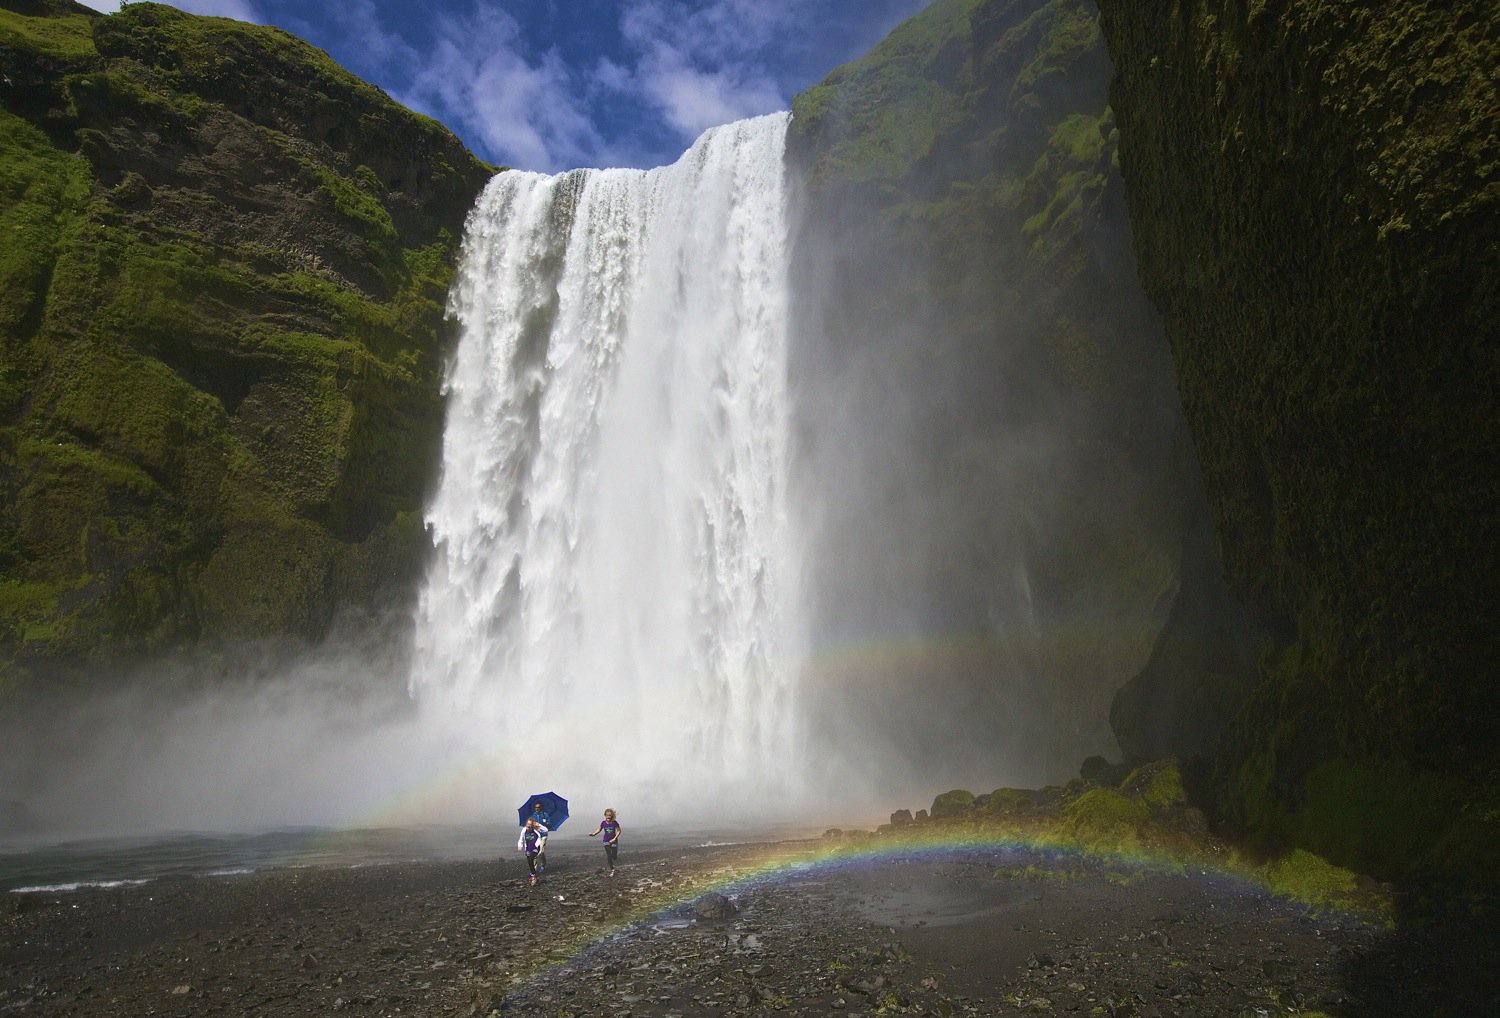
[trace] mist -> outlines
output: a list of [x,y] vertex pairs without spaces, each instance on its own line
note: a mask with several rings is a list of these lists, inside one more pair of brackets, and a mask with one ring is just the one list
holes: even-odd
[[[1174,444],[1183,441],[1173,375],[1159,320],[1138,289],[1122,201],[1107,190],[1079,244],[1089,259],[1068,277],[1034,265],[1013,225],[982,203],[962,203],[986,168],[960,149],[945,160],[931,154],[901,187],[810,184],[793,194],[791,357],[795,443],[793,512],[804,548],[805,610],[812,645],[800,712],[819,737],[807,760],[851,789],[884,789],[908,808],[926,807],[937,792],[1065,784],[1088,756],[1122,757],[1107,718],[1115,692],[1145,666],[1179,589],[1183,524]],[[815,178],[798,149],[802,180]]]
[[[1151,384],[1113,401],[1081,400],[1038,343],[1044,309],[997,299],[1006,269],[978,250],[943,253],[893,241],[868,193],[813,207],[783,189],[784,114],[712,130],[676,165],[659,170],[500,175],[472,214],[452,310],[465,332],[449,374],[443,479],[426,513],[434,551],[424,587],[375,632],[341,634],[299,655],[158,666],[150,675],[98,676],[96,694],[52,697],[5,720],[0,796],[24,809],[24,830],[40,836],[474,823],[505,826],[528,794],[556,789],[584,816],[613,806],[627,823],[710,829],[771,822],[868,827],[950,788],[1032,787],[1069,780],[1087,755],[1120,755],[1107,721],[1111,697],[1146,661],[1175,594],[1180,541],[1165,472],[1177,417],[1165,351],[1139,294],[1106,295]],[[1101,250],[1106,285],[1134,273],[1129,257]],[[976,282],[957,294],[945,274],[967,257]]]
[[59,837],[137,834],[164,831],[235,831],[294,825],[332,825],[401,817],[396,809],[381,817],[385,805],[394,806],[415,775],[410,769],[417,759],[411,704],[399,693],[398,663],[372,661],[355,647],[328,645],[289,665],[282,654],[242,655],[234,664],[215,668],[201,661],[162,661],[147,672],[99,676],[95,692],[55,691],[9,712],[0,733],[8,750],[0,759],[0,796],[23,804],[26,822],[7,835]]

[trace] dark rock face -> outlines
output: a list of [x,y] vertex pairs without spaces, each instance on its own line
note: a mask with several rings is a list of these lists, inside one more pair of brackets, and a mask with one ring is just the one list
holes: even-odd
[[[1500,143],[1494,70],[1500,60],[1500,15],[1488,3],[1349,5],[1302,0],[1271,4],[1099,2],[1115,70],[1110,96],[1120,130],[1119,152],[1143,282],[1164,321],[1177,369],[1183,409],[1202,465],[1224,566],[1246,604],[1282,638],[1218,762],[1218,786],[1230,818],[1269,837],[1290,839],[1341,858],[1397,871],[1447,837],[1451,859],[1455,845],[1500,844],[1493,789],[1500,756],[1500,568],[1500,359]],[[1391,830],[1427,829],[1426,844],[1387,850]]]
[[[1004,767],[1039,784],[1067,779],[1088,754],[1119,755],[1106,719],[1114,692],[1153,661],[1166,689],[1192,681],[1198,661],[1158,646],[1203,645],[1202,621],[1182,599],[1204,596],[1225,602],[1209,543],[1186,538],[1205,529],[1199,473],[1182,430],[1166,340],[1137,280],[1115,151],[1118,135],[1105,97],[1110,66],[1092,5],[1076,0],[934,3],[867,55],[796,99],[787,152],[799,184],[800,233],[795,239],[794,377],[832,400],[798,409],[805,526],[823,555],[812,623],[825,642],[843,646],[918,632],[934,643],[889,669],[864,668],[847,690],[832,678],[824,727],[858,726],[884,758],[943,756],[960,771]],[[1191,738],[1200,743],[1219,734],[1200,716]],[[1145,747],[1151,740],[1130,730],[1119,741]],[[1171,696],[1151,690],[1145,714]]]
[[1169,757],[1208,760],[1254,686],[1259,648],[1275,636],[1254,626],[1241,602],[1226,588],[1216,553],[1211,521],[1196,466],[1189,449],[1178,448],[1183,468],[1173,473],[1179,482],[1184,547],[1180,583],[1166,622],[1143,670],[1118,690],[1110,706],[1110,723],[1128,765]]
[[464,217],[493,169],[477,161],[442,126],[407,111],[286,33],[140,2],[106,18],[74,3],[5,1],[0,6],[8,84],[0,95],[7,189],[0,212],[9,236],[25,239],[0,270],[0,535],[0,684],[42,673],[76,674],[174,646],[322,636],[338,617],[376,614],[410,588],[425,544],[419,514],[440,441],[439,367],[447,336],[442,314]]

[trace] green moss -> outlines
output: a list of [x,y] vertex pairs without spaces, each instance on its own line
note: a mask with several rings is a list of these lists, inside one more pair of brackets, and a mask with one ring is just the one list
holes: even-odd
[[222,431],[222,406],[183,381],[159,362],[79,345],[62,357],[60,365],[66,373],[51,376],[40,392],[52,408],[57,423],[90,443],[103,443],[157,477],[179,475],[184,467],[184,446],[199,443]]
[[0,231],[25,241],[0,250],[0,484],[9,510],[0,524],[0,580],[17,626],[0,629],[0,672],[7,680],[53,666],[158,648],[180,640],[316,634],[341,598],[372,605],[415,577],[423,529],[409,525],[429,481],[442,414],[438,372],[450,333],[442,317],[463,217],[490,172],[436,122],[410,114],[285,32],[135,3],[109,18],[84,16],[68,4],[38,0],[0,13],[0,41],[23,56],[6,73],[27,75],[25,101],[0,111]]
[[1018,185],[1020,196],[1037,209],[1022,224],[1022,235],[1030,239],[1029,258],[1044,263],[1063,249],[1082,226],[1081,217],[1092,204],[1091,199],[1103,191],[1107,183],[1107,160],[1114,148],[1106,144],[1109,112],[1098,114],[1073,113],[1054,128],[1045,152]]
[[1062,83],[1069,67],[1099,51],[1102,43],[1098,21],[1091,8],[1080,5],[1054,2],[1042,5],[1012,31],[1017,35],[1040,35],[1040,40],[1029,59],[1016,75],[1012,91],[1013,102]]
[[1500,289],[1493,252],[1500,244],[1495,67],[1500,58],[1491,5],[1472,0],[1446,5],[1384,5],[1358,13],[1311,1],[1277,6],[1213,4],[1165,34],[1153,7],[1113,1],[1099,5],[1117,67],[1112,96],[1143,284],[1165,316],[1187,420],[1203,468],[1226,574],[1287,649],[1266,662],[1261,683],[1217,763],[1226,815],[1272,845],[1301,844],[1340,863],[1403,874],[1441,862],[1430,850],[1451,829],[1444,817],[1471,817],[1500,765],[1500,686],[1493,679],[1500,643],[1500,495],[1490,466],[1500,454],[1500,420],[1494,412],[1500,365],[1493,353]]
[[1364,897],[1359,893],[1356,874],[1334,865],[1317,855],[1297,848],[1269,864],[1263,870],[1268,885],[1272,891],[1316,908],[1353,909],[1364,904]]
[[161,70],[174,91],[204,98],[252,119],[271,119],[291,134],[309,132],[344,146],[359,135],[371,139],[371,144],[389,149],[397,144],[428,153],[436,171],[465,173],[483,166],[454,142],[450,131],[429,117],[396,107],[383,92],[346,71],[325,53],[280,29],[221,18],[195,16],[158,3],[134,2],[95,26],[95,45],[106,56],[126,58]]
[[[208,107],[199,96],[161,89],[146,71],[134,67],[126,67],[109,71],[101,70],[78,74],[65,80],[64,89],[75,115],[97,120],[149,123],[168,137],[182,138]],[[81,133],[85,146],[103,139],[87,131]]]
[[938,795],[934,800],[929,814],[935,819],[950,818],[963,815],[972,808],[975,798],[973,793],[966,790],[956,789]]
[[991,792],[982,809],[986,814],[1000,816],[1013,813],[1026,807],[1031,802],[1031,796],[1023,790],[1011,788],[1000,788]]
[[367,250],[372,259],[388,271],[395,270],[400,258],[398,233],[389,213],[378,197],[385,192],[376,180],[373,187],[368,178],[374,174],[368,167],[360,167],[368,175],[352,180],[335,171],[325,163],[304,159],[303,168],[317,179],[322,190],[328,195],[335,213],[347,222],[368,245]]
[[1064,807],[1058,828],[1071,839],[1086,847],[1108,851],[1126,851],[1138,848],[1142,842],[1142,827],[1149,820],[1150,808],[1141,800],[1111,789],[1094,788],[1088,790]]
[[337,550],[332,540],[311,522],[261,512],[232,530],[209,558],[200,577],[198,609],[208,630],[225,639],[254,639],[271,632],[312,637],[327,623],[329,608],[318,604],[317,594],[323,587]]
[[73,5],[55,4],[40,12],[43,16],[23,13],[0,7],[0,48],[33,52],[69,63],[83,62],[97,55],[92,42],[92,26],[99,16]]
[[1405,875],[1415,863],[1427,875],[1462,873],[1484,859],[1500,856],[1500,817],[1480,802],[1469,803],[1465,783],[1455,777],[1417,769],[1400,760],[1360,761],[1338,758],[1320,763],[1306,778],[1303,801],[1288,820],[1291,839],[1325,856],[1349,861],[1363,871],[1390,877]]
[[1119,786],[1129,794],[1136,796],[1150,808],[1168,808],[1188,805],[1180,768],[1175,761],[1156,761],[1140,768],[1128,775]]
[[978,5],[978,0],[939,0],[899,26],[864,58],[836,70],[822,83],[795,97],[792,116],[810,133],[838,132],[840,142],[825,152],[813,176],[834,175],[846,181],[896,178],[909,171],[913,163],[931,153],[937,137],[961,121],[965,111],[952,90],[935,80],[929,70],[942,63],[944,78],[962,78],[962,41],[969,13]]
[[38,128],[0,108],[0,229],[8,241],[0,247],[0,343],[11,347],[17,336],[35,326],[40,298],[45,292],[48,275],[56,258],[56,247],[68,221],[78,212],[88,190],[87,165],[79,158],[58,151]]
[[24,645],[55,638],[60,629],[61,619],[58,610],[59,600],[69,588],[62,583],[10,580],[0,582],[0,624],[6,631],[6,639]]

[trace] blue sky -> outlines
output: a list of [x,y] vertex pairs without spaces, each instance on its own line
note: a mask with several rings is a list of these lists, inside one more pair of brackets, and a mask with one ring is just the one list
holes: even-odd
[[[706,127],[790,107],[791,96],[817,82],[837,65],[861,55],[929,0],[170,0],[180,9],[279,26],[323,49],[344,66],[401,102],[448,125],[481,157],[498,164],[550,172],[581,166],[657,166],[674,161]],[[97,10],[117,11],[120,0],[81,0]]]

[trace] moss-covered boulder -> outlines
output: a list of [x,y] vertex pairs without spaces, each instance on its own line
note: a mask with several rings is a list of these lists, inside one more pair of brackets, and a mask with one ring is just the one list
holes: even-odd
[[0,0],[0,232],[0,463],[0,686],[36,674],[99,675],[98,666],[177,646],[274,637],[317,638],[340,613],[374,613],[409,587],[420,559],[420,506],[438,455],[446,292],[465,215],[491,172],[439,124],[409,112],[285,32],[140,2],[107,17],[66,0]]
[[1431,855],[1424,847],[1466,823],[1463,842],[1500,844],[1492,791],[1500,770],[1500,419],[1500,126],[1495,68],[1500,62],[1500,14],[1491,2],[1349,4],[1312,0],[1254,3],[1100,0],[1103,23],[1116,70],[1110,94],[1120,132],[1119,152],[1143,283],[1166,323],[1186,417],[1202,465],[1224,567],[1236,591],[1279,639],[1263,658],[1261,682],[1218,757],[1218,786],[1227,819],[1263,837],[1396,873]]
[[1123,793],[1138,798],[1150,807],[1162,809],[1188,805],[1180,766],[1176,760],[1161,760],[1152,762],[1134,770],[1121,781],[1119,788]]
[[1124,851],[1140,849],[1142,840],[1142,829],[1151,817],[1150,807],[1140,799],[1112,789],[1094,788],[1086,791],[1068,803],[1061,812],[1059,830],[1072,840],[1099,850]]
[[949,819],[959,817],[972,810],[976,799],[972,792],[960,789],[955,789],[941,794],[934,798],[929,814],[932,819]]
[[984,802],[978,807],[982,812],[997,815],[1006,815],[1015,813],[1024,809],[1032,804],[1036,797],[1034,793],[1019,789],[1003,787],[995,790],[984,797]]

